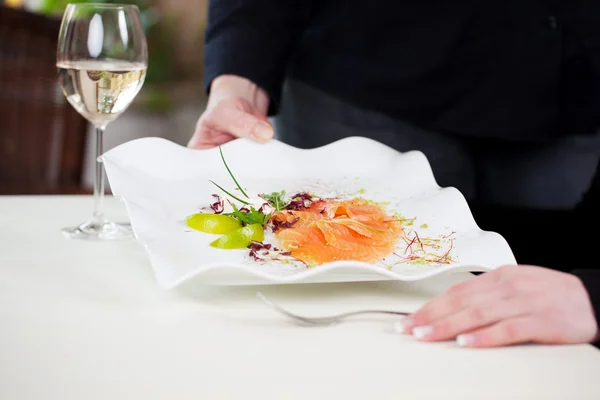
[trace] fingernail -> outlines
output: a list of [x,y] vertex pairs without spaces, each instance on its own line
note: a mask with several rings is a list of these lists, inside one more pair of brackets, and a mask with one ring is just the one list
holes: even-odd
[[412,327],[412,319],[409,318],[411,317],[407,317],[402,320],[401,321],[394,324],[394,330],[398,333],[409,333]]
[[414,337],[418,339],[422,339],[428,336],[433,332],[433,328],[430,326],[419,326],[421,327],[417,327],[413,328],[412,332]]
[[474,342],[474,336],[470,334],[464,334],[457,336],[456,341],[457,345],[461,347],[466,347],[471,346]]
[[401,322],[399,322],[394,324],[394,331],[401,334],[406,333],[406,330],[404,324]]
[[253,135],[260,139],[269,139],[273,137],[274,133],[272,127],[268,124],[261,122],[257,123],[253,130]]

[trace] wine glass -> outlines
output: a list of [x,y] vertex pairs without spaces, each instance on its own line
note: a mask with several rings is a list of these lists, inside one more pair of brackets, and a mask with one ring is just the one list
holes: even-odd
[[132,237],[131,226],[116,223],[105,218],[103,209],[105,172],[100,157],[103,153],[103,135],[107,125],[125,111],[143,86],[146,74],[148,54],[146,39],[138,7],[134,5],[81,3],[68,5],[64,13],[59,35],[57,54],[58,79],[63,92],[70,104],[95,127],[95,156],[94,193],[95,207],[92,217],[81,225],[63,229],[63,233],[70,238],[76,238],[98,240],[111,240]]

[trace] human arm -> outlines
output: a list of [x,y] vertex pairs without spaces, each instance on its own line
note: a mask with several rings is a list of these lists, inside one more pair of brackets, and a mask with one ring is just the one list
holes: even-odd
[[189,146],[193,148],[205,148],[215,146],[238,137],[247,137],[261,142],[269,139],[274,135],[266,116],[275,114],[278,110],[282,86],[288,62],[307,23],[312,7],[312,0],[212,0],[209,4],[209,17],[205,40],[204,79],[209,98],[206,110],[200,118]]
[[495,347],[532,342],[550,344],[591,343],[598,339],[597,304],[598,294],[592,295],[586,289],[584,282],[575,275],[536,266],[506,266],[456,285],[399,323],[404,333],[412,333],[417,339],[430,342],[456,339],[458,344],[465,347]]
[[[413,315],[401,323],[402,330],[426,341],[437,341],[457,338],[459,344],[471,347],[493,347],[528,342],[556,344],[579,343],[598,343],[598,328],[600,324],[600,265],[590,250],[596,246],[600,237],[598,229],[588,229],[599,224],[597,208],[600,204],[600,162],[594,180],[577,208],[571,212],[542,213],[538,212],[529,215],[526,232],[530,246],[545,248],[541,255],[531,257],[545,260],[556,269],[527,266],[508,266],[479,276],[455,286],[425,305]],[[503,216],[509,222],[523,219],[514,217],[515,209]],[[537,239],[536,227],[552,234],[548,237],[542,234],[542,240]]]

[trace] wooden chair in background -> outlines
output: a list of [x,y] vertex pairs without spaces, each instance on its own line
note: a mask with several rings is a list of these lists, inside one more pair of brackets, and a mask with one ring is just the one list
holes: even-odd
[[82,192],[82,176],[87,126],[87,121],[70,106],[57,84],[56,51],[60,20],[6,7],[0,5],[0,194],[70,194]]

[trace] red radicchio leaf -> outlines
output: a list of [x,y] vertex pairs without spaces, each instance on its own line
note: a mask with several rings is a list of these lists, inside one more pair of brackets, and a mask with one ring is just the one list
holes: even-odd
[[215,214],[221,214],[224,210],[224,202],[220,195],[214,194],[211,195],[215,198],[215,202],[211,204],[207,207],[202,208],[204,209],[208,209],[212,210]]
[[291,252],[283,252],[278,248],[272,245],[267,243],[267,244],[260,242],[253,241],[249,247],[250,251],[249,255],[256,261],[264,261],[268,259],[275,261],[280,260],[279,256],[280,257],[287,257],[291,256]]
[[309,194],[305,192],[301,192],[294,195],[291,199],[289,203],[284,209],[292,211],[295,210],[299,210],[304,209],[310,207],[313,203],[313,197]]
[[272,229],[274,233],[280,229],[285,229],[290,228],[298,222],[300,218],[298,217],[297,217],[292,221],[281,222],[277,221],[273,221],[272,225]]

